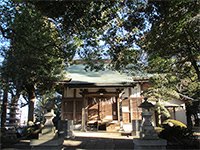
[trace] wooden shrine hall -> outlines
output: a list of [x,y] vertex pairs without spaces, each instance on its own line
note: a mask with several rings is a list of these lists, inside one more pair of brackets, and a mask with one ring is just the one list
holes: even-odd
[[128,131],[132,130],[131,124],[132,120],[141,120],[141,115],[142,110],[138,107],[142,101],[143,97],[140,96],[141,91],[147,89],[149,86],[147,80],[140,80],[134,81],[133,77],[122,74],[116,71],[107,70],[95,72],[89,71],[85,72],[83,64],[71,65],[67,70],[69,73],[67,77],[69,80],[69,82],[65,83],[63,95],[62,100],[62,105],[61,120],[73,120],[74,126],[76,128],[80,127],[83,131],[90,130],[95,130],[118,131],[123,130]]

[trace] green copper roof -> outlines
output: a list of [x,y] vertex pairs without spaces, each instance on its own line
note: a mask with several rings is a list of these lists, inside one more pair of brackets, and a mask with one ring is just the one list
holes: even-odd
[[134,83],[133,79],[132,77],[125,74],[120,73],[116,71],[108,70],[110,69],[105,69],[105,71],[100,71],[96,72],[92,71],[86,71],[84,70],[85,66],[83,64],[79,64],[77,65],[73,65],[67,68],[67,72],[69,72],[68,76],[67,77],[72,79],[70,83],[68,84],[119,84],[130,83]]

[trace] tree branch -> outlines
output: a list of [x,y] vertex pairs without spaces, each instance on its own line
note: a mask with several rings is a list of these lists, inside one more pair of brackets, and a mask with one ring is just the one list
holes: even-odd
[[1,25],[0,27],[0,31],[1,31],[4,38],[11,39],[11,36],[7,36],[6,33],[9,31],[13,31],[10,29],[4,29]]

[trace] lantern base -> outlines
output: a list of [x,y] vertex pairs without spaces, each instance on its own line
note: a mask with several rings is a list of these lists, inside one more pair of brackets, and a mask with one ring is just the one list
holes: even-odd
[[163,139],[146,139],[134,138],[133,140],[134,146],[134,150],[138,150],[151,149],[159,149],[164,150],[166,149],[167,141]]

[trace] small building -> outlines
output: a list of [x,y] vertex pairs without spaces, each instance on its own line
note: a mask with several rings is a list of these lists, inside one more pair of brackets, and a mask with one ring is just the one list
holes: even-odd
[[[186,125],[187,125],[186,110],[186,108],[185,103],[189,101],[191,101],[191,99],[185,99],[179,98],[181,99],[174,99],[167,101],[160,101],[160,102],[168,111],[170,115],[170,119],[173,119],[181,122],[185,124]],[[154,113],[153,118],[153,123],[155,126],[156,122],[156,117],[155,119],[156,114],[157,113],[153,112]],[[156,102],[150,102],[154,105],[156,105]],[[163,117],[162,120],[163,122],[165,119],[165,117]]]

